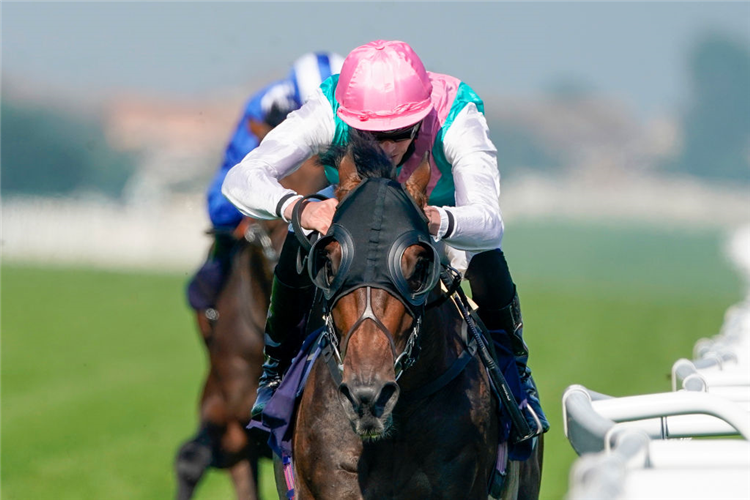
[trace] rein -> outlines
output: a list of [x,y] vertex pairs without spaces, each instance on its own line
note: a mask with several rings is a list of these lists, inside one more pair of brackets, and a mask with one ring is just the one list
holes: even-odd
[[[461,286],[462,280],[460,273],[450,266],[442,265],[443,269],[441,275],[446,276],[446,281],[452,279],[449,287],[448,285],[446,292],[442,293],[438,298],[433,301],[426,304],[425,309],[428,310],[440,306],[456,293]],[[452,278],[447,277],[448,274],[452,275]]]

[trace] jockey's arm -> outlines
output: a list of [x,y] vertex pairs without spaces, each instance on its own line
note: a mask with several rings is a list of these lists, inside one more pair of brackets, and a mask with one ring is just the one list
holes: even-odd
[[444,136],[444,152],[451,165],[455,189],[455,206],[438,208],[441,220],[438,235],[454,248],[478,252],[499,248],[504,228],[499,204],[500,188],[500,176],[497,164],[497,151],[489,136],[489,131],[485,117],[471,102],[458,115]]
[[331,108],[323,93],[319,89],[316,94],[298,110],[290,114],[283,122],[268,133],[260,145],[252,151],[238,164],[229,171],[223,184],[222,193],[245,215],[258,219],[269,220],[281,217],[300,196],[292,190],[282,187],[279,180],[297,170],[306,159],[320,152],[321,148],[331,144],[335,128],[334,120]]

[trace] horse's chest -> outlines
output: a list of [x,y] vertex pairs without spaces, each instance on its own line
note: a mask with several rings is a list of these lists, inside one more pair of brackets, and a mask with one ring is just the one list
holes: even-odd
[[483,453],[461,428],[443,428],[436,425],[426,431],[424,426],[419,434],[408,425],[403,428],[411,433],[401,438],[394,438],[362,444],[361,440],[353,435],[350,442],[343,443],[339,433],[339,443],[325,458],[318,456],[316,460],[305,460],[307,470],[299,470],[302,477],[308,478],[312,493],[310,498],[333,499],[347,498],[369,500],[383,499],[404,500],[418,498],[449,499],[486,497],[486,479],[480,471],[487,467],[480,464]]
[[363,499],[380,499],[384,498],[399,499],[429,498],[440,499],[471,498],[467,493],[472,490],[477,474],[476,450],[465,444],[450,451],[421,446],[397,449],[392,452],[381,453],[364,451],[360,459],[360,467],[364,473],[360,475],[360,482],[363,486]]

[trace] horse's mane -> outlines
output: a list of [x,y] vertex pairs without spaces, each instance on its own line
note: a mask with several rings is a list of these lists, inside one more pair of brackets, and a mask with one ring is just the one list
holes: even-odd
[[377,178],[396,179],[396,168],[387,155],[369,133],[359,131],[355,129],[349,129],[349,143],[345,146],[332,146],[325,152],[321,154],[319,162],[324,165],[333,165],[338,171],[342,161],[348,157],[355,165],[358,178],[341,179],[336,194],[339,199],[366,178]]

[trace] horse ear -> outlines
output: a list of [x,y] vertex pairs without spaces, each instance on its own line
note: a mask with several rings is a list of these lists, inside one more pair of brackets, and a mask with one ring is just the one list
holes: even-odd
[[361,178],[358,172],[352,156],[351,154],[347,154],[340,159],[338,167],[339,185],[335,192],[336,198],[340,200],[349,192],[361,182]]
[[355,164],[352,155],[348,154],[341,158],[338,168],[339,180],[339,185],[347,184],[351,182],[359,182],[360,178]]
[[420,164],[410,176],[407,180],[405,185],[408,192],[416,199],[426,199],[426,194],[427,186],[430,180],[431,175],[430,158],[430,150],[426,151]]

